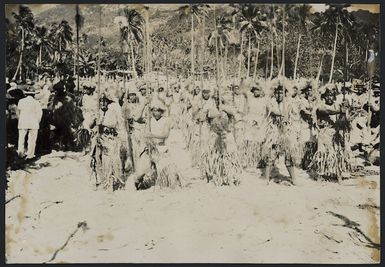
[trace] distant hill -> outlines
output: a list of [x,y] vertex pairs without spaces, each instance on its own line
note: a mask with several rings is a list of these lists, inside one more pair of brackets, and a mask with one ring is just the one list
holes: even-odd
[[[102,12],[102,18],[101,22],[102,26],[101,30],[103,38],[106,40],[107,45],[117,49],[119,46],[119,31],[118,26],[114,24],[114,18],[122,14],[118,14],[128,5],[119,4],[101,4]],[[47,26],[54,22],[59,22],[62,20],[67,20],[75,32],[75,23],[74,19],[75,15],[75,5],[71,4],[67,5],[58,5],[54,8],[48,9],[37,14],[35,14],[35,17],[38,21],[38,23]],[[150,27],[151,32],[155,32],[160,29],[162,25],[166,23],[169,19],[178,14],[177,8],[181,5],[171,4],[173,5],[158,5],[150,6]],[[99,5],[90,4],[86,5],[81,5],[81,13],[85,19],[84,25],[80,34],[85,33],[89,36],[90,42],[94,42],[98,34],[99,18]],[[365,10],[359,10],[357,11],[353,11],[352,13],[358,22],[369,24],[379,24],[379,14],[375,14]],[[219,5],[217,8],[217,14],[220,14],[230,8],[225,5]],[[142,5],[138,5],[137,8],[140,9]],[[209,21],[208,23],[213,23]]]
[[[114,18],[122,14],[118,13],[124,9],[124,5],[114,4],[108,5],[104,4],[100,6],[102,7],[101,30],[102,36],[106,39],[108,44],[115,46],[118,45],[119,39],[119,30],[118,26],[114,24]],[[75,32],[75,5],[61,5],[57,7],[47,10],[35,15],[38,23],[47,26],[47,27],[54,22],[59,22],[63,20],[67,20]],[[99,5],[87,5],[86,7],[82,6],[81,9],[81,13],[85,20],[81,33],[85,33],[89,36],[91,40],[98,35],[99,19]],[[155,31],[159,28],[160,24],[164,23],[168,18],[175,14],[175,9],[150,9],[151,31]]]

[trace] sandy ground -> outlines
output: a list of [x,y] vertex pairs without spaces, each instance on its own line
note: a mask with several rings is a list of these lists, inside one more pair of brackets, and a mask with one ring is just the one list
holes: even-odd
[[[34,168],[9,172],[11,178],[6,197],[10,202],[6,204],[6,253],[7,263],[37,263],[48,262],[57,263],[172,262],[274,263],[371,263],[379,261],[379,214],[380,192],[379,175],[352,178],[344,181],[341,185],[331,182],[312,181],[304,171],[297,170],[299,186],[289,186],[273,183],[267,185],[259,170],[251,170],[243,174],[241,186],[217,187],[200,179],[198,170],[191,167],[189,155],[180,144],[174,144],[172,153],[183,174],[183,188],[176,191],[160,191],[152,189],[137,192],[117,191],[113,193],[96,191],[89,174],[87,157],[79,153],[68,153],[56,152],[41,158]],[[288,175],[281,162],[278,167],[281,174]],[[83,227],[77,225],[84,221]]]

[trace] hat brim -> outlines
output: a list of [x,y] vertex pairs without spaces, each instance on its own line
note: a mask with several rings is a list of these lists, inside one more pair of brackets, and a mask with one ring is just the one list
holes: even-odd
[[152,107],[151,110],[159,110],[163,112],[165,112],[165,109],[162,107]]
[[250,92],[258,91],[262,91],[262,89],[258,87],[252,87],[250,90]]
[[22,92],[26,95],[34,95],[39,94],[39,92],[33,91],[24,91]]
[[24,93],[23,90],[22,90],[18,88],[14,88],[12,89],[8,89],[7,93],[13,97],[15,97],[18,93],[19,95]]

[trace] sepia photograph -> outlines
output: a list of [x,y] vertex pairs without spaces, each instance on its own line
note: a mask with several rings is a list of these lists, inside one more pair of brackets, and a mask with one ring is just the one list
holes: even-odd
[[380,263],[381,247],[380,234],[380,4],[338,3],[194,3],[106,3],[96,4],[75,3],[61,4],[5,4],[5,11],[5,171],[5,260],[7,264],[112,263],[226,263],[367,264]]

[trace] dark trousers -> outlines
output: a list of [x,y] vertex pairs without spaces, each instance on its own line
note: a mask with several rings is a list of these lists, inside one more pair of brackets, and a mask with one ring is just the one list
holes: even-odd
[[9,118],[6,123],[7,133],[7,143],[14,145],[17,145],[18,139],[18,119],[13,119]]
[[39,132],[37,140],[36,150],[36,154],[41,155],[50,153],[52,148],[51,146],[50,133],[50,123],[51,119],[50,118],[51,114],[50,110],[46,109],[43,109],[42,118],[40,122],[39,128]]

